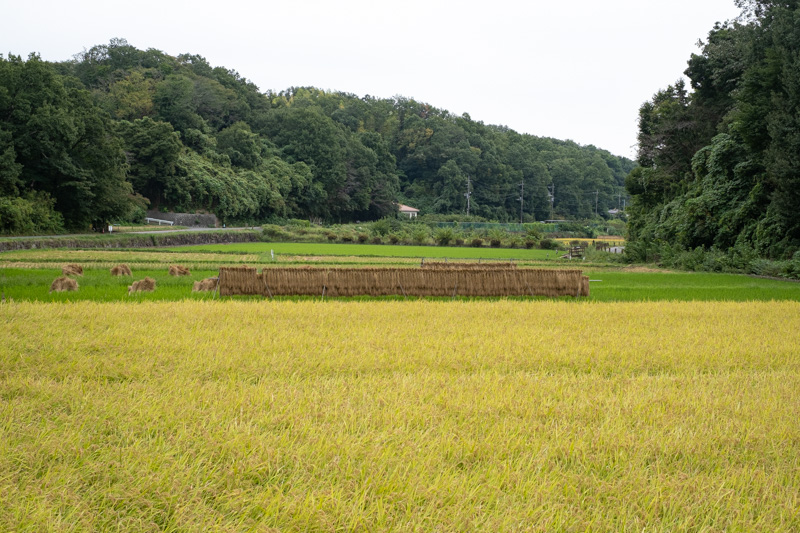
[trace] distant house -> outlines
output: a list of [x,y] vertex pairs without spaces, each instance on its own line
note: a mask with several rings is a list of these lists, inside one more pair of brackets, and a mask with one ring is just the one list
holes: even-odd
[[419,210],[415,208],[401,204],[398,204],[398,208],[400,213],[409,217],[410,218],[414,218],[418,216]]

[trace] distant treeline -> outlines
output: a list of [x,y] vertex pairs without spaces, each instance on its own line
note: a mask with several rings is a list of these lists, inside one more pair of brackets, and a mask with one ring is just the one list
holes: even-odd
[[140,217],[146,207],[213,212],[224,221],[261,221],[290,217],[332,222],[376,219],[396,213],[396,202],[407,203],[427,213],[455,214],[466,212],[468,191],[470,214],[501,221],[602,216],[625,199],[624,180],[635,163],[592,146],[521,134],[504,127],[487,125],[407,98],[382,99],[301,87],[266,95],[235,71],[212,66],[197,54],[172,57],[156,49],[140,50],[117,38],[106,45],[96,46],[63,63],[45,63],[35,54],[26,59],[0,56],[0,233],[48,232]]
[[691,56],[685,74],[690,80],[692,92],[681,81],[659,92],[640,108],[638,164],[625,183],[634,200],[630,214],[630,242],[627,251],[632,258],[649,259],[656,258],[667,264],[717,270],[753,269],[759,258],[800,261],[800,196],[800,1],[736,0],[743,11],[738,20],[715,25],[699,54]]

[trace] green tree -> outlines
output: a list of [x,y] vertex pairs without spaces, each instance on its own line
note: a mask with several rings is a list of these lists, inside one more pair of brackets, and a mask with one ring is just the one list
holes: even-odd
[[177,171],[177,164],[183,147],[178,134],[169,123],[158,121],[146,117],[132,122],[120,121],[116,128],[119,135],[123,139],[129,167],[128,177],[135,190],[149,199],[155,208],[163,205],[174,206],[191,204],[191,197]]
[[14,187],[20,192],[43,191],[55,200],[56,209],[63,214],[66,225],[70,227],[85,227],[93,221],[103,221],[126,212],[137,205],[131,187],[125,179],[125,157],[119,142],[112,132],[109,117],[96,107],[90,93],[75,79],[59,75],[54,66],[42,61],[37,55],[31,55],[26,62],[15,56],[0,60],[0,85],[3,89],[0,104],[0,131],[5,132],[4,171],[6,187]]
[[216,137],[217,143],[217,148],[219,152],[228,156],[233,165],[248,169],[253,169],[259,166],[262,161],[262,153],[264,147],[258,134],[253,133],[248,124],[242,122],[238,122],[219,132]]

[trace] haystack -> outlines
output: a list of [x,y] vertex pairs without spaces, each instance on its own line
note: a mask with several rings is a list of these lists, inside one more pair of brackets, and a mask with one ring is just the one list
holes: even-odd
[[83,270],[81,266],[77,264],[67,264],[62,267],[62,275],[67,276],[83,276]]
[[170,265],[169,270],[169,274],[173,276],[181,276],[190,275],[189,269],[183,266],[177,265]]
[[213,291],[217,288],[218,278],[216,277],[212,277],[203,280],[194,282],[192,292],[206,291]]
[[128,266],[124,264],[121,264],[116,266],[111,269],[111,276],[131,276],[132,272]]
[[78,284],[76,280],[64,276],[56,278],[51,285],[50,292],[78,291]]
[[132,285],[128,287],[128,293],[130,294],[134,292],[153,292],[155,288],[156,284],[155,280],[149,277],[145,277],[144,279],[135,281]]
[[240,295],[265,295],[265,282],[258,276],[256,268],[243,266],[241,267],[221,267],[219,275],[219,290],[221,296]]
[[476,263],[429,261],[421,263],[421,268],[430,269],[461,270],[473,269],[478,270],[491,270],[495,269],[504,270],[513,270],[517,269],[517,264],[509,262],[481,263]]

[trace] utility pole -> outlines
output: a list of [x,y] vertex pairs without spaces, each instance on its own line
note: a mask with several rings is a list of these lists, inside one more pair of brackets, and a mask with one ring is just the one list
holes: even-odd
[[520,224],[523,224],[523,209],[524,187],[524,181],[521,181],[520,185],[521,187],[520,198],[519,196],[520,204]]
[[555,188],[554,183],[547,187],[549,196],[550,204],[550,217],[551,221],[553,219],[554,201],[554,190]]
[[470,212],[470,207],[471,185],[470,178],[471,177],[467,176],[467,193],[466,191],[465,196],[467,199],[467,216],[469,216]]
[[598,204],[599,194],[599,190],[596,190],[595,192],[596,200],[595,205],[595,214],[597,217],[598,213]]

